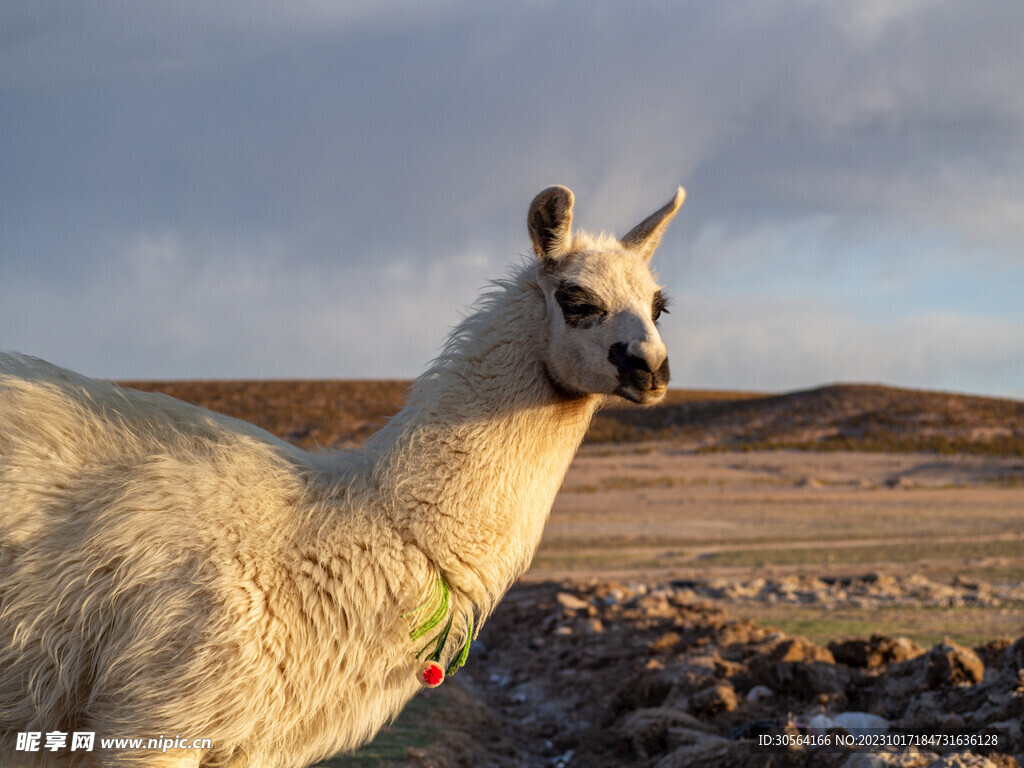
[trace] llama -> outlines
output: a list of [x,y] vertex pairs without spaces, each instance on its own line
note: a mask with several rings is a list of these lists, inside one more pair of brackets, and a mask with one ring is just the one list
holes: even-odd
[[[669,376],[667,354],[656,324],[666,302],[647,264],[663,233],[684,200],[684,190],[622,238],[571,231],[573,193],[553,186],[534,198],[526,219],[536,257],[491,290],[453,333],[436,362],[412,385],[408,405],[358,452],[307,453],[252,425],[160,395],[121,389],[24,356],[0,355],[0,766],[297,767],[368,741],[421,688],[462,665],[475,632],[531,561],[557,491],[597,407],[620,398],[645,405],[663,398]],[[101,738],[211,740],[195,749],[101,749]],[[40,751],[16,751],[18,734],[41,733]],[[70,749],[75,732],[95,734],[94,750]],[[44,741],[50,732],[67,733],[65,747],[49,752]]]

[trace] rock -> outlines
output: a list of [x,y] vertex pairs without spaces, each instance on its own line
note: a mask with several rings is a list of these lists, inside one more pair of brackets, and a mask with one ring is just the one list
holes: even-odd
[[744,645],[754,642],[759,642],[768,636],[768,632],[748,620],[727,621],[718,628],[718,644],[723,647],[738,645]]
[[793,681],[796,693],[805,697],[818,696],[820,701],[830,701],[838,698],[837,703],[841,705],[846,703],[844,693],[846,687],[847,671],[834,665],[823,662],[814,662],[809,664],[796,665]]
[[820,697],[830,701],[844,692],[849,673],[845,668],[823,662],[779,662],[767,666],[762,663],[752,664],[749,672],[737,677],[738,682],[750,684],[756,682],[778,692],[783,692],[786,696],[808,701]]
[[819,713],[810,718],[809,723],[812,727],[823,731],[835,728],[841,728],[854,735],[883,732],[888,730],[890,724],[886,719],[874,714],[863,712],[843,712],[831,717]]
[[820,647],[801,637],[784,639],[765,653],[755,657],[750,661],[747,671],[737,674],[733,681],[741,687],[763,685],[775,691],[803,699],[824,695],[830,699],[844,692],[850,673],[847,668],[835,665],[833,654],[828,650]]
[[860,639],[831,642],[828,647],[837,662],[852,667],[873,669],[914,658],[924,653],[925,649],[906,637],[892,637],[876,634],[866,641]]
[[637,607],[641,609],[648,618],[669,618],[676,615],[676,608],[671,604],[666,595],[662,593],[652,594],[641,596],[636,602]]
[[590,607],[590,603],[568,592],[559,592],[556,597],[557,602],[566,610],[577,611],[585,611]]
[[600,619],[592,618],[585,622],[583,629],[588,634],[601,634],[604,630],[604,626]]
[[946,728],[964,728],[964,723],[959,714],[951,713],[944,715],[943,698],[942,693],[938,690],[919,690],[924,684],[920,683],[921,675],[915,675],[915,681],[919,683],[916,693],[913,689],[904,692],[909,694],[909,701],[904,701],[903,716],[899,719],[902,727],[916,728],[925,733],[940,720]]
[[817,730],[824,731],[837,727],[834,719],[822,713],[819,713],[812,716],[808,721],[810,727]]
[[1024,635],[1010,645],[1005,651],[1003,655],[1002,665],[1004,669],[1015,670],[1024,670]]
[[732,685],[726,682],[705,689],[693,695],[690,699],[690,711],[702,717],[709,718],[721,713],[734,711],[739,705],[740,699]]
[[1013,638],[1007,635],[1002,635],[977,647],[974,649],[988,669],[990,667],[997,669],[1002,668],[1007,649],[1013,645]]
[[837,714],[834,718],[836,725],[854,734],[875,731],[887,730],[890,724],[885,718],[871,713],[853,711]]
[[974,651],[946,639],[943,643],[934,647],[928,654],[928,682],[930,686],[974,685],[982,681],[985,669],[984,664]]
[[713,727],[703,723],[691,714],[673,707],[644,707],[635,710],[629,714],[616,726],[616,730],[625,734],[648,730],[653,724],[678,727],[699,730],[712,735],[715,731]]
[[670,652],[676,648],[681,640],[680,635],[676,632],[668,632],[663,634],[650,644],[650,650],[655,653]]
[[[631,746],[636,753],[645,759],[668,752],[670,748],[669,730],[674,729],[681,732],[700,732],[707,736],[713,735],[713,730],[688,713],[678,709],[667,707],[652,707],[635,710],[615,726],[614,731]],[[672,747],[679,746],[680,740],[676,737]],[[693,737],[689,743],[696,743],[697,739]]]
[[819,661],[834,665],[836,661],[831,651],[820,647],[803,637],[797,636],[781,641],[769,655],[768,659],[772,662],[812,662]]
[[746,698],[748,702],[758,702],[772,697],[774,693],[771,689],[763,685],[756,685],[748,691]]

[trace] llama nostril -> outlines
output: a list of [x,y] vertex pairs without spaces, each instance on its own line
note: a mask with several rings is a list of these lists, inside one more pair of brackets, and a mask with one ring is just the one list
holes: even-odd
[[670,370],[667,355],[653,375],[653,388],[658,389],[665,389],[670,379]]
[[629,345],[623,342],[618,342],[610,345],[608,358],[609,362],[616,366],[620,373],[635,371],[641,371],[650,373],[650,368],[646,360],[636,355],[632,354],[629,350]]
[[631,357],[628,351],[628,344],[621,342],[616,342],[611,345],[609,349],[608,360],[620,371],[627,367],[629,358]]

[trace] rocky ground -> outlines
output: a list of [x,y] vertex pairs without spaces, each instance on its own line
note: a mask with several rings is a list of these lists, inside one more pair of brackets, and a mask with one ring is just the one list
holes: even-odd
[[[464,671],[440,689],[423,695],[441,697],[435,714],[444,723],[444,741],[418,752],[413,764],[449,768],[467,766],[571,768],[730,766],[818,766],[852,768],[875,766],[1018,766],[1024,759],[1024,639],[1001,638],[972,649],[947,641],[926,649],[906,638],[881,636],[833,641],[826,647],[730,616],[707,598],[823,600],[932,601],[937,605],[980,599],[1019,599],[1017,592],[980,584],[943,585],[912,579],[906,582],[870,577],[839,583],[804,579],[770,583],[664,583],[648,585],[598,581],[524,584],[515,588],[485,627]],[[880,741],[883,746],[835,746],[837,737]],[[801,743],[791,749],[771,744],[785,739]]]

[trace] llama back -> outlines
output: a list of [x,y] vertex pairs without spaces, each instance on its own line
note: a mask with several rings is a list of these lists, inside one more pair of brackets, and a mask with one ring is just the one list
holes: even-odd
[[83,459],[115,455],[139,455],[188,446],[189,441],[204,440],[223,443],[244,436],[295,457],[302,454],[289,444],[250,423],[204,409],[165,395],[122,388],[110,382],[98,381],[31,357],[0,352],[0,423],[6,428],[0,435],[0,457],[17,440],[26,448],[33,444],[51,461],[55,458],[75,463],[75,453]]
[[[265,642],[276,642],[258,585],[272,582],[282,553],[299,540],[295,530],[308,520],[308,491],[318,457],[301,452],[254,426],[161,395],[124,390],[26,357],[6,355],[0,358],[0,736],[6,749],[12,731],[93,730],[104,735],[143,735],[129,713],[145,712],[149,729],[192,727],[194,736],[215,735],[219,744],[244,743],[258,715],[259,694],[275,697]],[[208,692],[210,701],[192,695],[186,717],[174,691]],[[208,679],[233,680],[236,688],[212,688]],[[262,681],[257,693],[246,679]]]
[[[111,383],[96,381],[33,358],[0,353],[0,564],[8,552],[41,537],[53,537],[76,517],[108,517],[132,496],[133,520],[124,520],[142,535],[147,507],[161,517],[152,521],[158,527],[168,528],[166,514],[179,510],[230,510],[235,522],[247,499],[263,493],[271,507],[289,485],[296,485],[304,468],[304,453],[251,424],[217,414],[161,394],[122,389]],[[190,530],[188,518],[173,520],[178,534],[203,536],[202,530]],[[238,495],[234,502],[208,503],[225,493]],[[199,516],[192,521],[198,526],[223,523]],[[116,527],[117,520],[104,520],[104,527]]]

